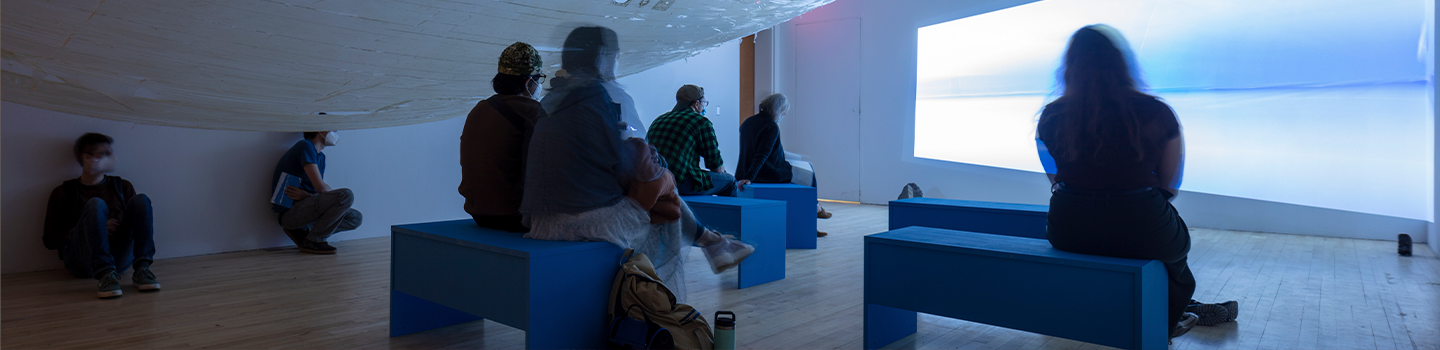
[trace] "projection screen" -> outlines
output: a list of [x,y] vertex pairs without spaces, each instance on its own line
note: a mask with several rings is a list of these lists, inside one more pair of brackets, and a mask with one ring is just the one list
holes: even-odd
[[1048,0],[918,28],[914,157],[1036,172],[1042,172],[1034,142],[1036,120],[1044,104],[1055,99],[1055,75],[1070,34],[1080,27],[1101,22],[1116,28],[1128,38],[1149,93],[1159,96],[1176,110],[1188,145],[1183,190],[1432,221],[1432,131],[1433,47],[1433,0],[1358,1],[1344,0]]

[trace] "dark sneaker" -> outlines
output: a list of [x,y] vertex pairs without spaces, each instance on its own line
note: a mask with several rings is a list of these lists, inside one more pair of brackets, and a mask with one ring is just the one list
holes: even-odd
[[302,241],[306,241],[309,234],[309,230],[302,228],[298,229],[283,229],[285,233],[292,241],[297,247],[302,247]]
[[1173,338],[1181,336],[1185,334],[1193,328],[1199,320],[1199,316],[1194,313],[1185,312],[1180,320],[1174,327],[1170,337]]
[[136,268],[132,276],[132,281],[136,288],[141,291],[157,291],[161,289],[161,286],[156,278],[155,274],[147,267],[142,268]]
[[119,297],[124,294],[121,289],[118,275],[112,271],[98,279],[97,296],[102,299],[107,298]]
[[1185,311],[1197,314],[1199,318],[1197,324],[1203,326],[1212,326],[1227,322],[1234,321],[1238,315],[1238,302],[1234,300],[1219,304],[1209,304],[1201,303],[1193,301],[1187,306]]
[[315,242],[304,238],[299,246],[301,252],[313,254],[320,254],[324,255],[329,254],[336,254],[337,249],[325,242]]

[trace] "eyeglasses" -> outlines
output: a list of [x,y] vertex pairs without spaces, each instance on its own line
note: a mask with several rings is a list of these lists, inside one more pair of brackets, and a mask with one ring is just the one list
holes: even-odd
[[547,76],[543,74],[539,74],[541,75],[532,75],[531,78],[533,80],[538,84],[544,84],[547,78]]
[[697,101],[701,103],[702,107],[708,107],[710,101],[702,99],[701,100]]

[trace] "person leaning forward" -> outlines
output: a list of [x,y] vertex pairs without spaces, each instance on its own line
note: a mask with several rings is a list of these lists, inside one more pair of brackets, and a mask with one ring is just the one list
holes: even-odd
[[302,252],[314,254],[334,254],[338,249],[328,244],[328,238],[338,232],[353,230],[359,227],[363,218],[359,211],[351,208],[355,198],[353,192],[346,188],[333,189],[323,178],[326,167],[326,157],[322,150],[337,145],[339,137],[338,131],[303,132],[304,139],[297,141],[279,160],[271,177],[272,181],[271,189],[276,187],[281,173],[292,175],[300,178],[299,186],[286,186],[283,193],[294,201],[289,208],[272,204],[272,210],[279,214],[279,222],[286,234]]

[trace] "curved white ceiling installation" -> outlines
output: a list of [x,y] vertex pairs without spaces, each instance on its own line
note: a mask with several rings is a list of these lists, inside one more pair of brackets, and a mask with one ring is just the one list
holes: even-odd
[[393,1],[389,0],[283,0],[233,1],[211,0],[66,1],[12,0],[5,2],[2,57],[4,100],[66,113],[139,123],[213,129],[287,131],[374,128],[436,121],[465,115],[476,101],[492,93],[490,83],[500,51],[515,41],[527,41],[541,50],[551,73],[560,63],[558,48],[569,30],[580,25],[601,25],[616,30],[621,40],[620,75],[629,75],[680,59],[783,22],[833,0],[512,0]]

